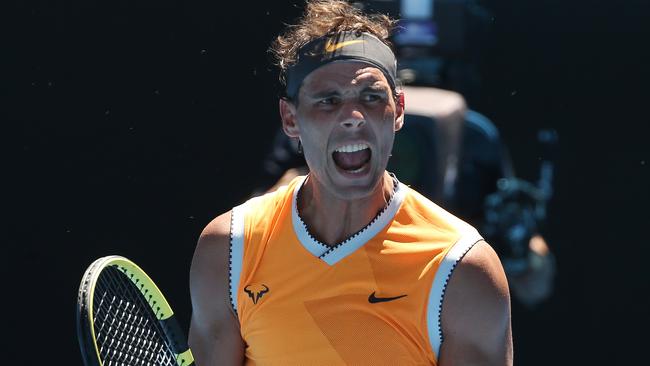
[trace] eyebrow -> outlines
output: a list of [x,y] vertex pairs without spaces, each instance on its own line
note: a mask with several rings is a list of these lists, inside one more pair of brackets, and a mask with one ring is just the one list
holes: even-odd
[[[367,85],[361,89],[360,94],[371,92],[374,93],[383,93],[388,94],[388,88],[381,84],[374,83],[370,85]],[[316,92],[312,94],[308,94],[307,97],[314,99],[319,99],[333,97],[337,97],[341,96],[341,93],[335,90],[326,90],[324,91]]]
[[337,91],[333,90],[324,90],[326,91],[317,92],[312,94],[308,94],[307,97],[314,99],[328,98],[331,97],[335,96],[339,96],[341,94]]
[[385,93],[391,88],[382,84],[374,83],[373,84],[365,86],[361,91],[362,93],[367,92],[381,92]]

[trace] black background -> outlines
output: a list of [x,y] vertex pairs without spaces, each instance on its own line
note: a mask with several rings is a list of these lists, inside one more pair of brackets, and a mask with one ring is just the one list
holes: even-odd
[[[191,314],[187,274],[195,243],[202,228],[215,216],[243,200],[253,188],[261,159],[279,122],[277,110],[278,79],[265,51],[274,35],[299,14],[301,1],[234,2],[151,0],[80,0],[56,1],[5,1],[2,17],[2,96],[3,186],[3,307],[5,340],[2,359],[30,364],[81,364],[75,332],[76,293],[83,270],[95,257],[119,253],[139,263],[160,285],[186,328]],[[560,161],[546,235],[559,261],[555,296],[532,313],[515,306],[513,318],[516,364],[629,364],[645,352],[649,281],[646,262],[650,169],[648,98],[648,1],[536,1],[493,0],[485,3],[493,13],[491,36],[481,61],[482,97],[472,106],[494,120],[513,154],[518,174],[527,179],[536,179],[539,157],[533,142],[538,128],[554,127],[560,135]]]

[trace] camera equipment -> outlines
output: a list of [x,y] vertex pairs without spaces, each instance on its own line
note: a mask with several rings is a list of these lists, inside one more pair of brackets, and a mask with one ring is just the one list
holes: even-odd
[[539,232],[545,222],[547,204],[553,194],[552,189],[555,154],[558,138],[556,130],[540,130],[537,138],[543,150],[539,179],[536,184],[514,177],[500,179],[497,183],[497,191],[485,198],[485,222],[482,231],[486,238],[500,255],[506,273],[515,275],[525,272],[529,265],[529,249],[528,244],[531,237]]

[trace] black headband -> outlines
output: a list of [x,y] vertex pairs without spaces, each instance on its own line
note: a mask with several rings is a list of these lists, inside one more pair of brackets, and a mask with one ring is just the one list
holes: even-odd
[[296,63],[287,69],[287,96],[295,98],[304,78],[318,68],[330,62],[347,60],[365,62],[381,70],[386,77],[392,89],[396,87],[396,60],[394,54],[388,46],[372,34],[353,31],[347,31],[332,35],[326,36],[313,40],[299,49]]

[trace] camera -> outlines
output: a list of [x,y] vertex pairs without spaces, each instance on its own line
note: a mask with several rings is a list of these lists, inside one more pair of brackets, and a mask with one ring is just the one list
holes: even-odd
[[529,268],[529,241],[532,236],[538,233],[545,222],[547,204],[552,195],[552,186],[554,163],[554,153],[558,138],[555,130],[541,130],[538,134],[538,141],[542,147],[542,157],[539,180],[536,184],[514,177],[502,178],[497,181],[497,190],[486,197],[484,203],[485,221],[482,230],[486,240],[495,248],[501,259],[506,273],[515,275],[523,273]]

